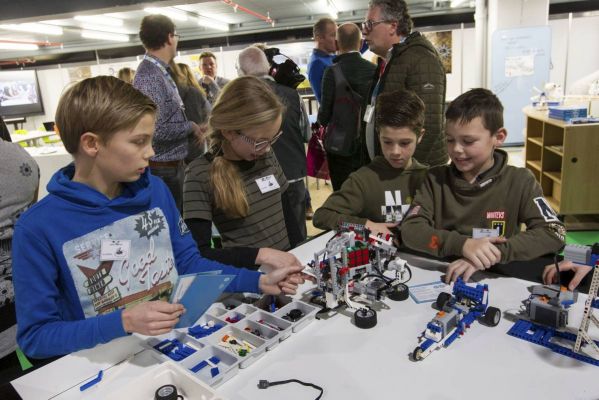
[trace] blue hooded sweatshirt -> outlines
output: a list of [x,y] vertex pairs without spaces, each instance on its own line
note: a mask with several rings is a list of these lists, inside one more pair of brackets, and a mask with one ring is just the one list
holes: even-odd
[[217,270],[237,276],[226,290],[233,292],[258,292],[260,273],[228,266],[203,258],[176,207],[173,198],[165,184],[147,171],[136,182],[124,184],[121,195],[113,199],[84,184],[72,181],[75,169],[73,163],[55,173],[47,187],[49,194],[21,216],[16,225],[13,240],[13,275],[16,299],[17,323],[17,340],[20,347],[29,357],[46,358],[96,346],[127,334],[123,328],[121,315],[123,307],[147,300],[168,299],[179,274]]

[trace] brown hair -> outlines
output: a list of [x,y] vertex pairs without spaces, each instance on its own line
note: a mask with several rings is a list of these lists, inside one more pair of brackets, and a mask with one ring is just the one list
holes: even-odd
[[340,26],[337,31],[337,41],[340,52],[346,52],[359,50],[360,48],[362,37],[360,30],[356,24],[349,22],[350,23],[345,23]]
[[324,17],[320,19],[314,24],[313,29],[313,38],[315,39],[318,37],[322,37],[326,32],[328,25],[331,24],[336,25],[335,21],[333,19]]
[[148,50],[158,50],[163,47],[168,40],[170,34],[175,34],[175,26],[171,19],[166,16],[160,14],[146,15],[142,20],[139,33],[140,39],[144,47]]
[[234,164],[224,158],[220,150],[226,140],[222,132],[241,130],[256,127],[274,120],[283,114],[284,107],[267,84],[260,79],[250,76],[243,76],[229,82],[222,90],[213,107],[209,122],[211,128],[209,150],[214,156],[209,173],[215,204],[219,208],[229,217],[246,217],[249,211],[249,207],[243,182]]
[[100,76],[92,78],[85,79],[69,87],[61,97],[57,109],[55,119],[60,136],[67,151],[72,154],[77,153],[81,136],[87,132],[92,132],[100,136],[101,140],[107,142],[113,134],[119,131],[133,128],[146,113],[155,114],[157,107],[151,99],[130,85],[115,77],[107,76]]
[[127,83],[132,84],[134,79],[135,72],[136,71],[128,67],[123,67],[125,68],[121,68],[118,72],[118,78],[122,80]]
[[376,103],[376,124],[378,127],[409,128],[419,137],[422,133],[425,117],[425,106],[423,102],[414,92],[403,89],[385,93],[378,96]]
[[213,52],[207,51],[203,51],[199,56],[199,60],[203,59],[204,58],[208,58],[210,57],[215,59],[216,61],[216,57]]
[[503,107],[498,97],[489,90],[481,88],[476,88],[468,91],[459,96],[451,102],[446,111],[446,120],[456,123],[465,124],[470,122],[477,117],[481,117],[482,123],[485,128],[490,131],[492,135],[504,126],[503,115]]

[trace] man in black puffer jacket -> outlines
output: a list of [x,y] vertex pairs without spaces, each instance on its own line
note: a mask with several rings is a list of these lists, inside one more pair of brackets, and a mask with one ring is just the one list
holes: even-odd
[[[377,94],[403,89],[414,91],[425,102],[425,133],[416,149],[414,156],[420,162],[431,166],[444,165],[448,160],[447,152],[443,137],[443,116],[446,88],[446,76],[438,53],[429,41],[418,32],[412,32],[413,23],[408,13],[406,1],[402,0],[371,0],[365,22],[362,25],[362,31],[371,51],[379,56],[379,66],[371,87],[370,104],[375,104]],[[380,154],[374,118],[371,118],[366,127],[366,143],[370,157]],[[368,109],[365,118],[369,115]]]

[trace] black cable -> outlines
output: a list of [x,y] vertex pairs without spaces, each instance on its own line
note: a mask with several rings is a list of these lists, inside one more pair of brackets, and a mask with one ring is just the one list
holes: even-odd
[[296,379],[289,379],[289,380],[270,382],[266,380],[260,380],[258,384],[258,389],[267,389],[268,387],[285,384],[292,383],[297,383],[306,386],[314,388],[321,392],[315,400],[320,400],[324,392],[324,391],[321,387],[311,383],[307,383]]
[[557,277],[558,287],[561,288],[561,280],[560,271],[557,258],[558,257],[558,253],[556,252],[554,255],[554,264],[556,268],[557,272]]

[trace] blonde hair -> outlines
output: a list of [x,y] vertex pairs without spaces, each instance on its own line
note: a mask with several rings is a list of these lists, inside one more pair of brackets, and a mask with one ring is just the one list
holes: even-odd
[[192,70],[187,64],[183,63],[175,63],[172,59],[169,64],[173,72],[174,79],[177,85],[181,86],[194,87],[200,91],[201,93],[205,95],[204,91],[195,78]]
[[215,205],[223,211],[227,216],[238,218],[248,216],[249,206],[245,191],[244,184],[234,164],[223,157],[221,150],[226,139],[222,133],[224,131],[234,131],[257,127],[275,120],[283,114],[284,107],[270,88],[265,82],[257,78],[249,76],[243,76],[231,81],[223,88],[214,105],[209,121],[209,125],[212,130],[209,137],[209,152],[215,155],[209,171],[210,183],[214,196]]

